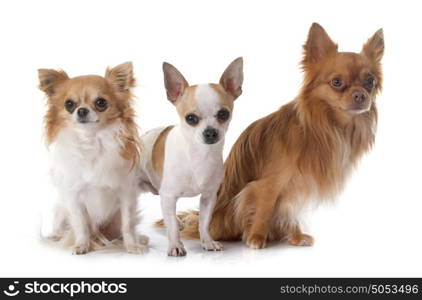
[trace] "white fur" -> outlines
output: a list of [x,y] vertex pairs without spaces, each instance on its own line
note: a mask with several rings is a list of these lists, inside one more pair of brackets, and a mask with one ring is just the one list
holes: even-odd
[[72,127],[61,130],[51,147],[52,166],[51,171],[53,182],[58,189],[61,197],[56,216],[55,226],[53,235],[61,237],[65,234],[66,227],[70,227],[75,237],[74,253],[81,254],[89,251],[91,239],[100,233],[98,227],[108,225],[119,213],[121,218],[120,227],[115,229],[121,233],[125,247],[130,252],[140,253],[144,251],[144,247],[138,243],[135,233],[136,217],[136,203],[138,194],[136,170],[130,170],[131,163],[120,156],[121,148],[121,143],[119,135],[122,129],[122,125],[118,122],[100,130],[96,124],[76,124]]
[[[179,197],[190,197],[201,195],[200,202],[200,223],[199,227],[202,247],[207,250],[222,250],[222,246],[219,242],[213,241],[209,233],[209,226],[216,201],[218,189],[223,177],[223,159],[222,154],[224,142],[224,136],[227,130],[230,120],[220,124],[216,119],[216,114],[221,107],[218,94],[207,84],[197,86],[195,94],[197,105],[195,113],[201,117],[201,122],[195,127],[190,126],[181,117],[181,123],[173,128],[168,134],[165,145],[165,158],[162,179],[153,169],[151,160],[154,143],[164,128],[159,128],[149,131],[142,137],[145,148],[141,161],[141,185],[146,192],[150,184],[160,194],[163,216],[167,228],[169,243],[168,255],[173,256],[185,255],[186,251],[179,237],[179,227],[176,215],[176,203]],[[205,144],[202,137],[202,133],[207,126],[211,126],[220,132],[220,140],[214,144]]]

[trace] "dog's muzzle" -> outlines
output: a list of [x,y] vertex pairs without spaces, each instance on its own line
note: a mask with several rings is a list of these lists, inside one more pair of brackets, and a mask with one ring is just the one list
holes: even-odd
[[206,144],[214,144],[218,142],[219,140],[219,132],[218,130],[214,128],[209,126],[203,132],[203,139]]

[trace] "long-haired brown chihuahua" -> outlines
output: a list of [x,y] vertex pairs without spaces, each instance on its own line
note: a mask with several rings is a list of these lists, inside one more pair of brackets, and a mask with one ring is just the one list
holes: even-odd
[[[250,248],[264,248],[269,240],[286,240],[290,245],[309,246],[313,244],[313,238],[309,235],[302,233],[299,223],[299,213],[315,198],[322,200],[336,196],[342,189],[348,174],[362,156],[370,149],[374,142],[377,119],[376,96],[381,91],[382,79],[381,61],[384,50],[383,30],[378,30],[367,42],[360,53],[338,52],[338,48],[320,25],[314,23],[311,27],[305,44],[302,65],[304,72],[304,83],[298,97],[275,112],[251,124],[241,135],[234,145],[225,163],[225,176],[218,195],[217,203],[210,226],[210,232],[215,240],[233,240],[242,239]],[[197,212],[185,212],[180,217],[185,237],[197,238],[198,229]]]

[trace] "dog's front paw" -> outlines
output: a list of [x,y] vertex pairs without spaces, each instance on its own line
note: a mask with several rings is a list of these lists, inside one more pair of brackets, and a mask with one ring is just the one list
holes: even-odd
[[305,234],[301,234],[292,237],[288,239],[289,244],[295,246],[311,246],[314,244],[314,240],[312,236]]
[[143,254],[147,252],[148,251],[148,247],[146,245],[140,244],[128,244],[130,245],[126,245],[126,251],[131,254]]
[[171,245],[168,250],[168,256],[185,256],[187,252],[186,251],[182,243],[175,245]]
[[221,251],[223,250],[223,246],[220,242],[211,240],[212,241],[201,242],[202,247],[204,250],[211,251]]
[[246,240],[246,244],[249,248],[256,249],[261,249],[266,247],[266,237],[262,237],[264,236],[254,234],[254,235],[249,236]]
[[89,252],[90,251],[90,247],[89,244],[82,244],[74,246],[72,254],[77,255],[85,254]]

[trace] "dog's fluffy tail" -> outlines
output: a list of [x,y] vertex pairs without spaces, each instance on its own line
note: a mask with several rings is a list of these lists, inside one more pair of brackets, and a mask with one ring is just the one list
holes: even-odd
[[[241,233],[234,217],[235,212],[232,204],[223,209],[215,208],[210,225],[210,233],[214,240],[236,240],[240,238]],[[189,239],[200,239],[199,228],[199,210],[189,210],[177,214],[179,222],[180,234],[182,238]],[[158,228],[164,228],[165,224],[163,219],[162,219],[155,222],[154,226]],[[233,203],[237,202],[234,198]]]
[[[236,218],[236,207],[239,201],[236,196],[230,203],[222,202],[218,203],[214,210],[209,229],[211,235],[214,240],[237,240],[241,238],[242,231],[239,226],[239,221],[237,216]],[[177,215],[179,224],[181,238],[192,239],[200,239],[199,228],[199,210],[188,210],[190,211],[179,212]],[[165,227],[164,219],[162,219],[154,223],[155,227],[161,228]]]
[[[190,239],[199,239],[199,211],[195,210],[191,210],[179,213],[178,212],[179,226],[181,231],[181,235],[183,238]],[[155,222],[154,226],[158,228],[163,228],[165,227],[164,220],[162,219],[156,222]]]

